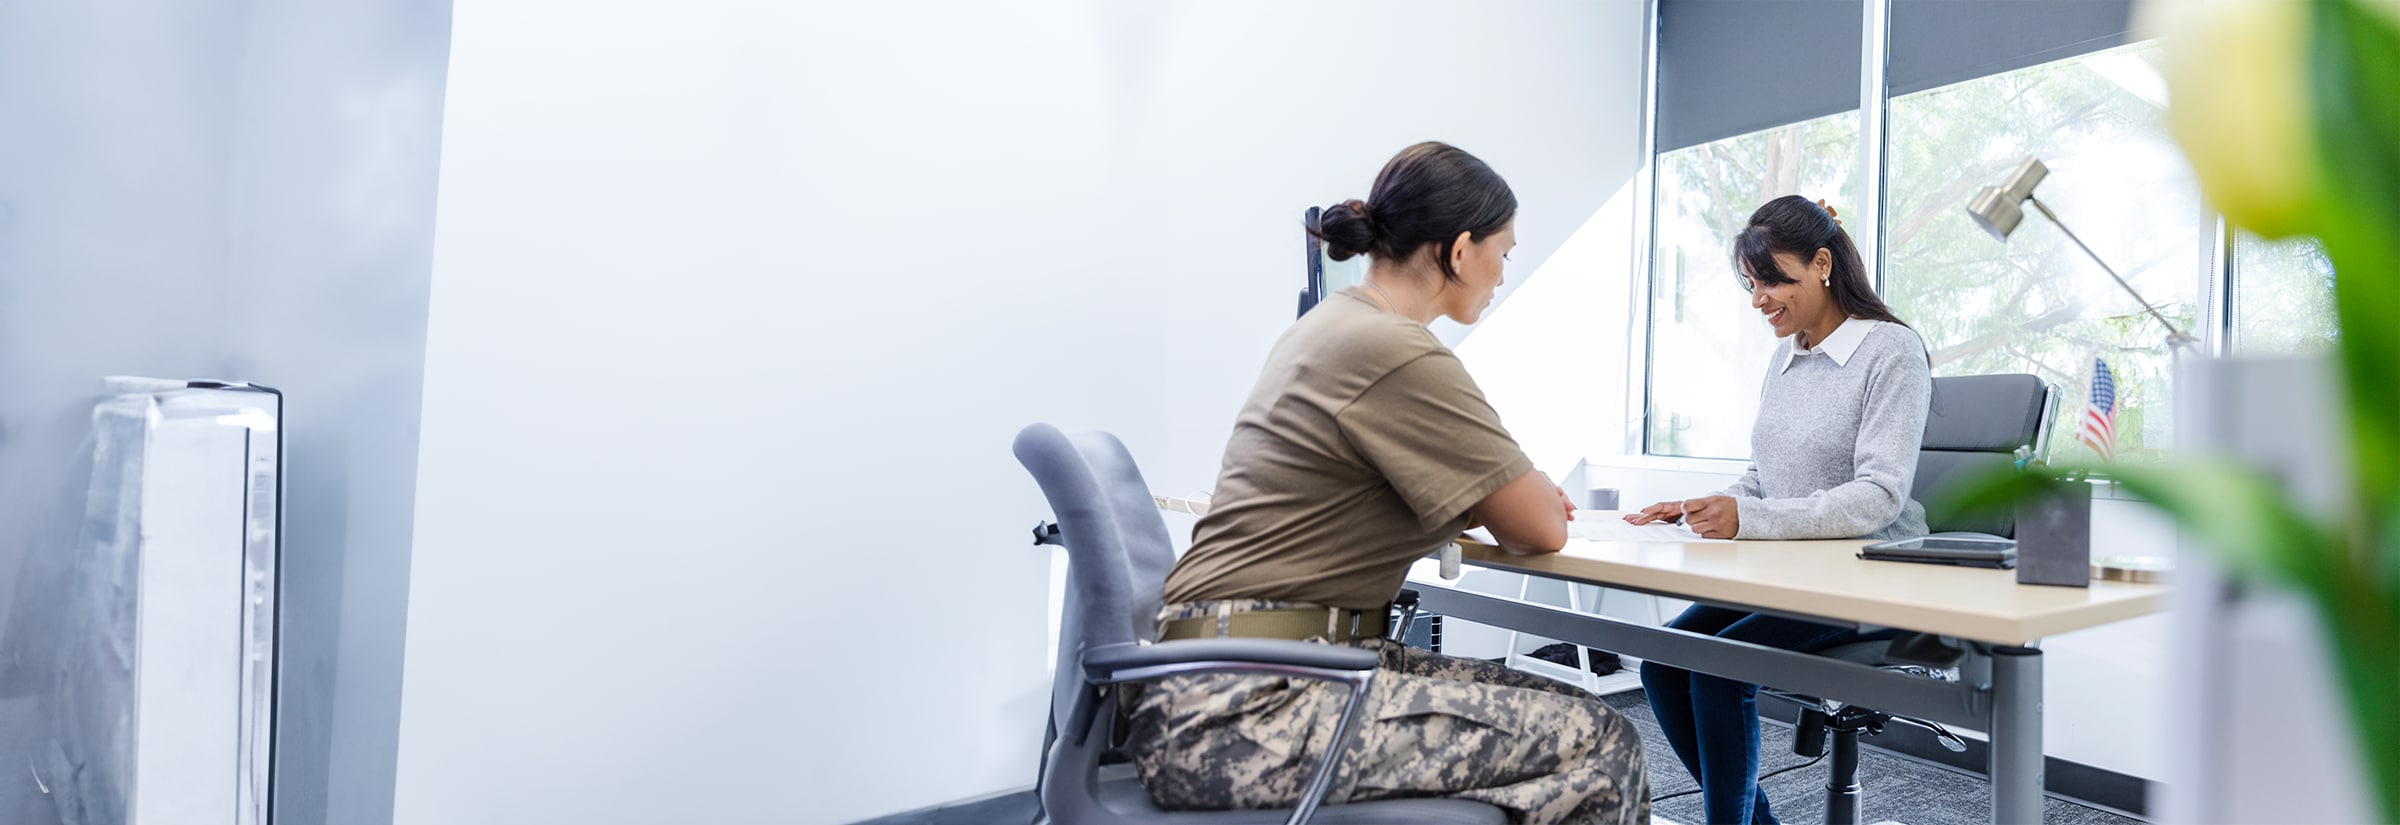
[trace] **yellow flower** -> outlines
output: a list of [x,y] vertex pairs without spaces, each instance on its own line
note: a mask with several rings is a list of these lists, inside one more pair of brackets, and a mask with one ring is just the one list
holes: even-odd
[[[2169,91],[2168,126],[2190,160],[2206,197],[2230,222],[2271,238],[2307,232],[2309,217],[2320,200],[2319,156],[2312,129],[2305,55],[2310,12],[2308,0],[2150,0],[2143,9],[2145,23],[2158,25],[2166,36],[2164,72]],[[2372,0],[2399,16],[2400,0]]]

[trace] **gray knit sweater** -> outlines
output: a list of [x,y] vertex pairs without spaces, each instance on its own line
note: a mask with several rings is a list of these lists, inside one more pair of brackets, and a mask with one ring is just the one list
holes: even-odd
[[1784,338],[1770,361],[1752,439],[1752,462],[1742,478],[1717,494],[1737,499],[1739,539],[1897,538],[1926,535],[1924,508],[1908,495],[1930,406],[1930,372],[1925,348],[1916,333],[1899,324],[1849,319],[1814,350],[1796,351],[1793,338]]

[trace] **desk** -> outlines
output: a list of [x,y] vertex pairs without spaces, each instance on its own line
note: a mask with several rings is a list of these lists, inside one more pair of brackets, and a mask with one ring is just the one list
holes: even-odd
[[2040,822],[2043,796],[2041,651],[2027,645],[2047,635],[2092,627],[2156,612],[2167,589],[2164,585],[2094,581],[2088,589],[2017,585],[2012,571],[1868,561],[1854,557],[1865,541],[1741,541],[1726,543],[1630,543],[1575,539],[1559,554],[1517,556],[1474,541],[1461,541],[1465,562],[1483,568],[1616,588],[1844,625],[1885,627],[1959,637],[1972,642],[1957,683],[1891,673],[1867,666],[1453,588],[1437,582],[1412,581],[1428,611],[1676,665],[1688,669],[1984,731],[1989,739],[1993,823]]

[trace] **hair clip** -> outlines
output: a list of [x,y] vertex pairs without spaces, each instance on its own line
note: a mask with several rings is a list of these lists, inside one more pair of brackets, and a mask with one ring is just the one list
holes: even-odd
[[1818,199],[1816,202],[1828,215],[1838,227],[1843,226],[1842,222],[1838,217],[1838,212],[1824,199]]

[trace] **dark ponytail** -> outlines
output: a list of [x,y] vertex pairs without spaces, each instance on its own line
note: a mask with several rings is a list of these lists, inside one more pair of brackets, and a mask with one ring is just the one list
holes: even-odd
[[1813,260],[1817,249],[1827,249],[1832,260],[1828,286],[1836,306],[1848,317],[1889,322],[1906,326],[1876,295],[1855,244],[1826,208],[1795,194],[1774,199],[1757,209],[1732,244],[1735,269],[1749,279],[1776,284],[1799,283],[1783,273],[1773,257],[1777,253],[1794,255],[1805,261]]
[[1375,246],[1378,236],[1366,202],[1354,198],[1335,205],[1321,212],[1314,225],[1307,227],[1310,233],[1323,241],[1332,260],[1342,261],[1369,251]]
[[1322,211],[1306,230],[1326,244],[1330,258],[1339,261],[1363,254],[1397,264],[1428,244],[1438,244],[1437,264],[1448,281],[1460,280],[1448,260],[1461,231],[1477,242],[1509,225],[1517,204],[1512,190],[1499,175],[1474,156],[1444,143],[1428,141],[1406,148],[1388,162],[1377,177],[1367,201],[1348,200]]

